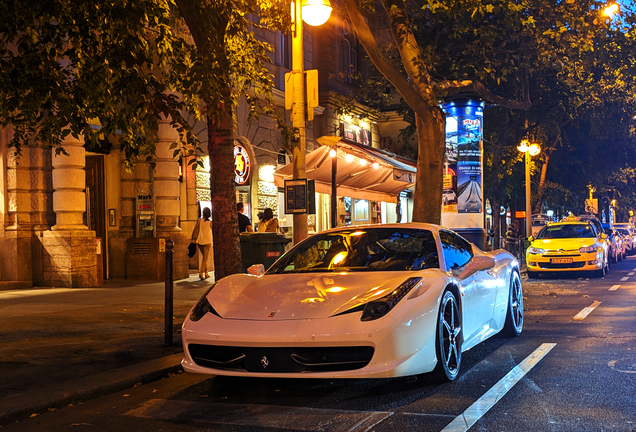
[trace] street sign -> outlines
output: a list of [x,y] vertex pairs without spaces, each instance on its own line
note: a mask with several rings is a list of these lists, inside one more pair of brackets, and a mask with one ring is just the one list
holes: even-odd
[[285,200],[285,213],[288,214],[308,213],[307,202],[308,190],[307,179],[296,179],[294,180],[284,180]]

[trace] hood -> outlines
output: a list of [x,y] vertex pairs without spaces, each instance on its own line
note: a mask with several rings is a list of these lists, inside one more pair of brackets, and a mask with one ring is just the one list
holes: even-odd
[[571,239],[538,239],[532,242],[532,246],[536,248],[553,251],[557,251],[562,248],[565,251],[578,251],[582,247],[586,247],[594,245],[596,242],[596,238],[575,238]]
[[411,277],[420,276],[424,278],[433,274],[438,277],[441,270],[430,269],[417,272],[389,272],[323,273],[254,276],[243,274],[233,275],[223,279],[211,290],[207,297],[211,305],[222,318],[231,319],[262,320],[289,320],[326,318],[387,294]]

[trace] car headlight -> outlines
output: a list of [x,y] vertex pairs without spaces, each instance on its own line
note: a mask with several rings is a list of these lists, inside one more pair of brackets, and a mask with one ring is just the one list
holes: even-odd
[[389,294],[381,298],[372,301],[366,304],[360,321],[369,321],[378,319],[384,316],[423,278],[420,277],[412,277],[407,280]]
[[219,317],[221,316],[216,312],[207,299],[207,296],[212,289],[216,284],[213,284],[203,295],[197,302],[193,308],[190,314],[190,321],[196,322],[200,320],[206,313],[210,312]]
[[580,253],[593,253],[597,251],[598,247],[599,246],[593,245],[591,246],[585,247],[581,247],[579,250]]
[[534,247],[532,247],[532,246],[528,248],[528,253],[531,254],[543,254],[545,251],[542,249]]

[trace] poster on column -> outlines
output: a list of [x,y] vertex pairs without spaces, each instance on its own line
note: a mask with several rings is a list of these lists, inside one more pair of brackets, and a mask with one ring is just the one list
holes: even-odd
[[481,213],[483,208],[482,193],[482,172],[481,168],[482,155],[481,151],[482,123],[482,117],[477,115],[457,116],[458,135],[457,154],[457,208],[459,213]]
[[458,155],[457,140],[457,124],[456,119],[448,116],[446,128],[446,148],[443,173],[443,179],[442,212],[448,212],[457,213],[458,209],[457,192],[457,159]]

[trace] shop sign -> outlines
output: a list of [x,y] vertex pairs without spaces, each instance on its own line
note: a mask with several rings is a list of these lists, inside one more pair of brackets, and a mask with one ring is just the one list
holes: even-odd
[[402,169],[397,168],[393,168],[393,176],[394,180],[403,182],[408,183],[415,183],[415,173]]
[[515,218],[519,219],[523,219],[526,218],[526,211],[515,211]]
[[239,145],[235,145],[233,153],[234,155],[234,163],[235,183],[239,185],[243,185],[248,182],[251,170],[251,163],[249,155],[247,151],[243,146]]

